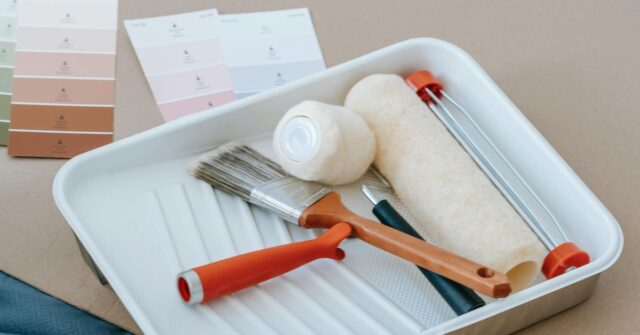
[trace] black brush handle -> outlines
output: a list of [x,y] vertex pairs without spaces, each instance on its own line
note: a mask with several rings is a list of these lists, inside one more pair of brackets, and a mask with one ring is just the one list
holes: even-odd
[[[434,287],[457,315],[461,315],[480,307],[484,306],[485,302],[481,299],[479,295],[469,288],[421,267],[418,268]],[[373,207],[373,214],[384,224],[402,232],[417,238],[423,239],[418,233],[392,206],[387,200],[382,200]]]

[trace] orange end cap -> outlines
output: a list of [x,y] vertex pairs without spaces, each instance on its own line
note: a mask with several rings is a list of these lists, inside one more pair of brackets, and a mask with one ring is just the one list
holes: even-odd
[[568,269],[573,267],[577,268],[587,264],[590,262],[590,256],[584,251],[577,247],[574,243],[567,242],[558,246],[549,253],[545,258],[542,267],[543,274],[549,279],[565,273]]
[[410,87],[417,92],[419,92],[427,88],[434,93],[438,94],[444,87],[429,71],[423,70],[415,72],[405,78],[405,80]]

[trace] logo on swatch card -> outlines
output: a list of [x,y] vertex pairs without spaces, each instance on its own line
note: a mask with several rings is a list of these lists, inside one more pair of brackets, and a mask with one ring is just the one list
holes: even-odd
[[71,70],[67,60],[64,60],[61,64],[58,69],[57,74],[67,75],[71,74]]
[[169,31],[172,37],[180,37],[184,36],[184,28],[174,22],[173,22],[170,27]]
[[193,56],[189,51],[190,50],[185,49],[183,52],[184,56],[183,60],[183,64],[191,64],[196,62],[196,60]]
[[197,90],[208,89],[209,87],[209,85],[198,75],[196,75],[195,78],[195,89]]
[[67,93],[67,89],[65,87],[61,87],[56,97],[56,100],[62,102],[66,102],[70,101],[70,97],[68,91]]
[[278,53],[276,49],[276,48],[271,45],[270,45],[267,50],[267,59],[273,60],[281,58]]
[[274,81],[275,86],[277,86],[282,85],[286,83],[286,80],[284,76],[281,72],[278,71],[275,76],[275,83]]
[[55,124],[54,127],[54,128],[59,129],[67,129],[68,127],[67,122],[63,114],[61,114],[57,119]]
[[58,153],[62,154],[67,152],[68,148],[68,147],[64,142],[62,139],[58,139],[53,146],[52,151],[54,153]]
[[76,21],[75,17],[70,14],[69,12],[65,12],[65,13],[59,20],[60,23],[65,24],[75,24],[76,22]]
[[67,37],[65,37],[59,45],[59,48],[62,49],[72,49],[74,46],[72,41]]
[[9,22],[3,28],[2,34],[5,35],[11,35],[13,32],[13,24]]

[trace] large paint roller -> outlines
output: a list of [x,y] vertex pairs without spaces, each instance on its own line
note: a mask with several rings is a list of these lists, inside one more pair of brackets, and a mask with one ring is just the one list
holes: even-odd
[[391,183],[400,198],[423,225],[437,245],[506,273],[514,290],[524,289],[534,280],[545,254],[544,247],[538,238],[527,226],[521,217],[446,128],[401,77],[394,75],[372,75],[358,82],[347,95],[345,106],[361,115],[376,134],[377,152],[374,164]]
[[552,278],[578,267],[588,264],[590,260],[589,254],[570,241],[566,232],[553,214],[540,199],[527,182],[510,163],[468,112],[464,108],[445,92],[443,84],[434,77],[429,71],[419,70],[406,77],[405,81],[416,93],[434,114],[439,118],[464,146],[481,168],[488,174],[523,217],[550,252],[545,257],[541,270],[547,278]]

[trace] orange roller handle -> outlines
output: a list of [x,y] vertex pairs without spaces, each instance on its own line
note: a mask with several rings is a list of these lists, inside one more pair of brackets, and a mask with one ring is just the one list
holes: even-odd
[[425,103],[431,102],[432,98],[425,91],[425,89],[429,89],[433,93],[439,98],[440,96],[440,92],[444,87],[442,83],[436,79],[431,72],[425,70],[421,70],[413,73],[406,77],[405,81],[418,95]]
[[350,225],[345,223],[339,223],[316,239],[277,246],[232,257],[188,270],[178,275],[178,290],[183,300],[189,304],[195,304],[218,298],[260,283],[288,272],[317,259],[326,258],[341,260],[345,257],[344,251],[337,246],[353,233]]
[[590,262],[590,256],[584,251],[577,247],[574,243],[568,242],[561,244],[552,250],[550,252],[545,258],[543,263],[542,270],[543,274],[549,279],[565,273],[565,272],[571,268],[577,268],[587,264]]

